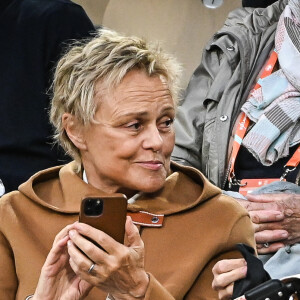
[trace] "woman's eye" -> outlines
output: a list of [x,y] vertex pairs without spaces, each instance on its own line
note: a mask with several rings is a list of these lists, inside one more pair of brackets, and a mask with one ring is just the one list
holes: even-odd
[[172,119],[168,119],[170,120],[166,120],[165,123],[167,127],[170,127],[173,123],[174,120]]
[[160,123],[159,128],[162,129],[169,129],[172,125],[174,121],[174,120],[170,118],[166,120],[164,120],[164,121]]
[[133,130],[139,130],[141,127],[141,123],[137,122],[129,124],[126,126],[126,127]]

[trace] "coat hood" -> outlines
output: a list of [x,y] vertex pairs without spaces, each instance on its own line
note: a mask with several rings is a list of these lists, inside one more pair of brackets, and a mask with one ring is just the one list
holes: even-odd
[[[41,171],[32,176],[28,181],[19,186],[19,192],[28,198],[47,209],[67,214],[78,214],[81,201],[84,197],[95,195],[99,197],[107,195],[107,193],[95,188],[82,180],[82,174],[78,174],[74,171],[75,167],[74,161],[64,166],[55,167]],[[189,209],[216,196],[221,194],[221,190],[210,183],[201,172],[191,167],[187,167],[171,162],[172,174],[166,180],[165,186],[157,192],[150,194],[143,194],[133,203],[128,205],[128,210],[134,212],[143,210],[152,213],[168,215]]]

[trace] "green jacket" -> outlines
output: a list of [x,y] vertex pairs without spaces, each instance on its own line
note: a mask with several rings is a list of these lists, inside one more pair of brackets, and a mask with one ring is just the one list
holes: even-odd
[[187,88],[183,103],[179,107],[175,122],[176,138],[176,145],[172,156],[173,160],[186,165],[191,165],[202,171],[212,183],[222,188],[224,187],[228,175],[229,147],[232,138],[232,132],[242,105],[245,101],[256,78],[274,45],[274,37],[277,24],[280,15],[288,1],[280,0],[267,8],[239,8],[230,13],[222,29],[215,34],[204,49],[201,63],[194,73]]

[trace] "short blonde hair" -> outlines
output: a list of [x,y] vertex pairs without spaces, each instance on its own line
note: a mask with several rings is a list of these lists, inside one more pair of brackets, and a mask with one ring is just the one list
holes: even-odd
[[162,51],[159,45],[148,43],[144,40],[133,36],[127,37],[107,29],[101,29],[94,38],[87,42],[75,44],[59,61],[55,72],[53,86],[53,97],[50,110],[50,120],[55,128],[55,133],[54,138],[64,149],[69,154],[81,165],[80,152],[71,141],[65,131],[62,122],[62,117],[64,113],[69,113],[75,116],[79,122],[85,126],[95,121],[94,117],[97,109],[97,105],[94,100],[95,90],[95,84],[100,81],[108,87],[113,89],[118,85],[129,71],[133,69],[138,69],[145,70],[149,76],[160,76],[164,78],[168,86],[175,105],[178,103],[180,71],[180,66],[174,58]]

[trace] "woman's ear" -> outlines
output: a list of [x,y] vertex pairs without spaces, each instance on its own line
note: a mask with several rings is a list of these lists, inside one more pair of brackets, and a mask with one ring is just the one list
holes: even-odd
[[80,150],[86,150],[86,145],[84,135],[83,125],[81,124],[75,116],[69,113],[64,113],[62,117],[62,123],[66,133],[74,145]]

